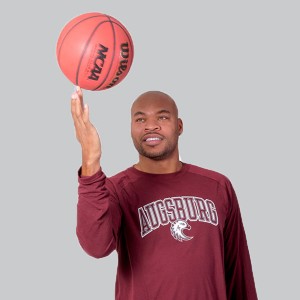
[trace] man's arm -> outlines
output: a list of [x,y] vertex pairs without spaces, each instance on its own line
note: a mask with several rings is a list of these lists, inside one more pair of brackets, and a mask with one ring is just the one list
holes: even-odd
[[101,147],[100,139],[98,133],[96,129],[90,121],[89,116],[89,110],[88,105],[83,103],[83,97],[82,90],[78,87],[76,87],[76,91],[72,94],[71,107],[72,116],[74,123],[76,134],[77,139],[81,146],[82,150],[82,165],[81,176],[90,176],[96,173],[100,169]]
[[100,258],[108,255],[116,248],[121,219],[121,212],[118,201],[112,191],[107,187],[109,186],[105,174],[100,170],[91,176],[80,176],[80,169],[78,178],[79,182],[78,192],[79,196],[77,207],[77,223],[76,232],[81,246],[88,254],[96,258]]
[[81,90],[78,86],[72,95],[71,106],[71,110],[77,137],[82,149],[82,165],[79,171],[78,176],[79,187],[78,188],[77,223],[76,232],[81,246],[91,256],[98,258],[108,255],[116,248],[117,238],[121,217],[121,212],[119,208],[118,202],[114,195],[107,188],[107,180],[105,174],[102,172],[100,164],[101,152],[101,142],[97,130],[90,121],[88,106],[83,104],[83,95]]
[[225,255],[225,272],[227,292],[227,296],[228,300],[235,300],[239,299],[248,300],[257,300],[257,297],[250,256],[240,210],[237,198],[234,190],[230,182],[227,182],[227,195],[229,202],[229,208],[224,231]]

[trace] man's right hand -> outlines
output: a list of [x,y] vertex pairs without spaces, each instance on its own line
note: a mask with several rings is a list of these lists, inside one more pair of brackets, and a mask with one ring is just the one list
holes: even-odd
[[89,116],[89,109],[87,105],[83,103],[83,95],[82,91],[80,87],[76,87],[76,91],[72,94],[71,103],[71,110],[76,132],[77,139],[81,145],[82,151],[82,165],[81,176],[90,176],[96,173],[100,168],[101,146],[100,138],[96,129],[90,121]]

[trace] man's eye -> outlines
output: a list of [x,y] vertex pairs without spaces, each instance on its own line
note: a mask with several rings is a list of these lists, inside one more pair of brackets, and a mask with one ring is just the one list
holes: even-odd
[[161,116],[160,115],[159,120],[167,120],[169,118],[166,116]]
[[135,120],[137,121],[136,122],[140,123],[144,122],[145,119],[143,118],[139,118]]

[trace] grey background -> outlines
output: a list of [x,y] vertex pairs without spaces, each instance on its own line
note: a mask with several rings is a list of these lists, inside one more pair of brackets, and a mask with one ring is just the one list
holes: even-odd
[[91,118],[101,135],[103,147],[102,167],[109,176],[135,163],[137,156],[130,139],[129,110],[133,99],[144,91],[153,89],[167,92],[177,101],[184,124],[184,132],[180,141],[181,160],[221,172],[230,178],[238,195],[249,245],[259,299],[294,299],[298,295],[299,251],[298,217],[299,187],[299,108],[299,6],[297,1],[156,1],[40,1],[28,0],[1,4],[1,116],[0,120],[1,140],[1,205],[0,209],[1,251],[0,260],[1,280],[0,299],[113,299],[116,267],[116,253],[98,261],[85,254],[79,245],[75,234],[77,191],[77,170],[80,165],[80,147],[76,140],[70,112],[70,97],[74,87],[63,75],[57,65],[55,53],[56,42],[60,31],[67,21],[81,13],[97,11],[111,15],[120,20],[131,33],[135,46],[135,58],[130,72],[123,82],[112,89],[100,92],[84,91],[85,99],[91,110]]

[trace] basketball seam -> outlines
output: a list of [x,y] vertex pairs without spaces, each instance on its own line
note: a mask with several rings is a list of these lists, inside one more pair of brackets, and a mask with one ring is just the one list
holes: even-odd
[[113,62],[114,62],[115,57],[116,39],[115,29],[113,23],[115,23],[111,20],[110,16],[106,15],[105,15],[108,19],[109,20],[104,22],[109,22],[111,24],[113,35],[113,51],[112,58],[110,62],[110,65],[105,77],[102,81],[97,87],[93,89],[94,91],[99,89],[105,82],[109,75],[111,71]]
[[[113,20],[112,22],[113,24],[121,28],[126,35],[129,43],[130,44],[131,54],[131,61],[129,65],[128,64],[127,74],[128,74],[130,69],[132,65],[134,53],[134,48],[131,36],[127,30],[122,24],[114,22]],[[119,82],[118,80],[118,83],[125,78],[124,76]]]
[[85,55],[86,51],[93,36],[97,30],[102,24],[108,22],[106,21],[100,21],[102,22],[98,23],[90,35],[86,43],[83,51],[82,51],[80,59],[78,65],[76,73],[76,85],[78,85],[78,79],[80,71],[82,61]]
[[[126,28],[121,24],[112,20],[111,20],[109,16],[106,16],[109,18],[109,22],[112,24],[114,36],[114,44],[113,57],[111,61],[111,65],[110,65],[109,69],[105,78],[100,85],[96,87],[96,88],[92,90],[95,91],[97,90],[103,85],[107,78],[110,74],[112,68],[112,64],[114,60],[116,53],[115,55],[117,43],[116,42],[115,30],[114,25],[115,25],[121,28],[126,35],[128,39],[129,45],[130,43],[130,48],[132,51],[131,57],[131,61],[133,61],[133,44],[132,39]],[[129,69],[127,70],[127,74],[128,73],[131,67],[131,63],[129,65]],[[122,79],[124,79],[123,77]]]
[[103,17],[103,15],[96,15],[94,16],[90,16],[82,20],[81,20],[72,26],[65,35],[62,40],[60,44],[60,46],[58,52],[58,61],[59,65],[61,65],[60,62],[60,55],[61,49],[64,43],[64,41],[69,34],[76,26],[85,21],[92,18],[96,18]]

